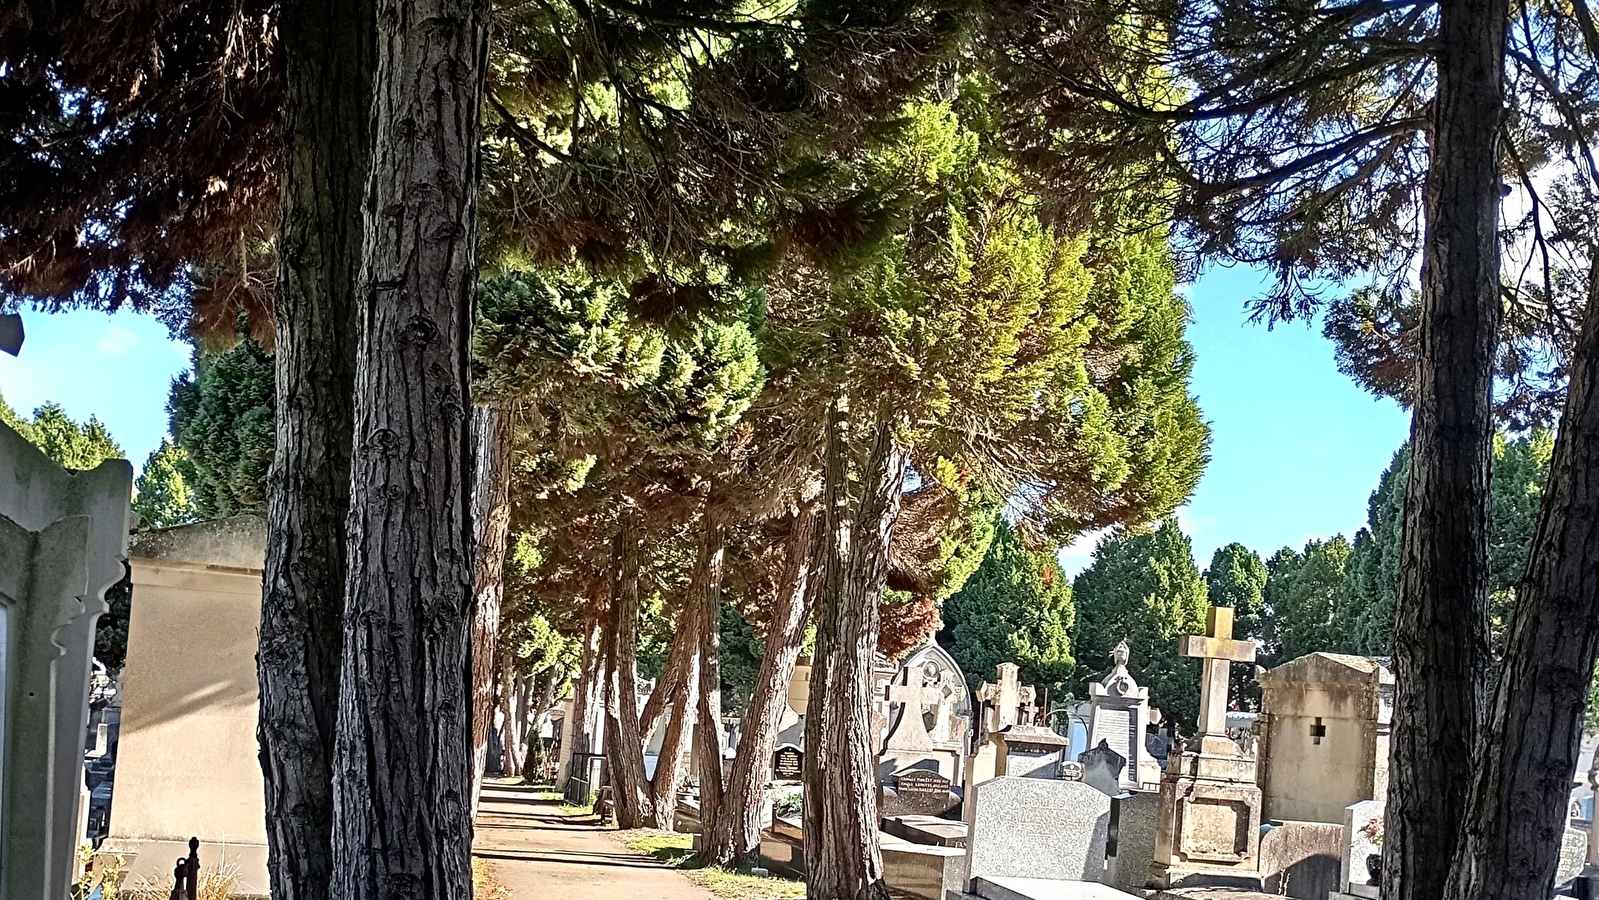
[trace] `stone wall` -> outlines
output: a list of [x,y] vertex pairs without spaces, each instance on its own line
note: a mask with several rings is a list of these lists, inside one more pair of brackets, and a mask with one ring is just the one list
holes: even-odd
[[265,895],[265,813],[256,737],[258,692],[256,662],[266,524],[257,517],[239,517],[137,534],[128,547],[133,584],[119,754],[108,839],[101,851],[130,857],[129,876],[170,880],[170,867],[190,836],[200,837],[203,866],[238,866],[243,893]]

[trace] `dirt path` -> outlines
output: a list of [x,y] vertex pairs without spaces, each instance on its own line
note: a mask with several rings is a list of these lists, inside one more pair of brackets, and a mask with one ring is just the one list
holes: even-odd
[[614,838],[612,829],[598,827],[592,818],[563,816],[558,801],[536,799],[534,790],[489,783],[483,789],[473,854],[489,863],[493,877],[514,900],[712,900],[713,895],[677,871],[652,858],[630,851]]

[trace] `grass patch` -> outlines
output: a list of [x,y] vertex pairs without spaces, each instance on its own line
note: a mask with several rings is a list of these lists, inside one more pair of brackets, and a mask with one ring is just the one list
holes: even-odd
[[682,870],[689,879],[724,900],[794,900],[805,896],[804,881],[771,875],[757,875],[729,870],[719,867],[698,867],[693,859],[692,835],[644,829],[618,832],[617,837],[625,846]]

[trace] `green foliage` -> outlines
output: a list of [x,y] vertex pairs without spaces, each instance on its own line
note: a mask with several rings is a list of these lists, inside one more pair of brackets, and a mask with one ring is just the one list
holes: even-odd
[[724,715],[741,714],[748,706],[753,696],[759,670],[765,652],[765,642],[733,605],[723,602],[720,615],[720,670],[722,686],[722,708]]
[[971,687],[991,677],[998,664],[1012,661],[1020,667],[1023,683],[1049,686],[1052,695],[1070,682],[1075,666],[1070,639],[1075,619],[1071,588],[1051,551],[1028,549],[1010,523],[999,517],[985,556],[976,570],[942,605],[944,627],[937,639],[962,668]]
[[114,671],[122,667],[125,662],[132,594],[131,571],[124,562],[124,577],[105,592],[105,599],[110,609],[97,620],[93,656],[110,670]]
[[185,452],[168,438],[164,438],[160,446],[150,454],[135,485],[134,510],[147,525],[158,529],[193,522],[197,516],[193,495],[186,480],[194,470]]
[[1346,628],[1352,651],[1367,655],[1385,655],[1389,652],[1394,618],[1394,603],[1397,596],[1403,520],[1404,492],[1409,470],[1409,453],[1406,445],[1398,450],[1369,500],[1367,525],[1358,531],[1352,546],[1348,570],[1349,586],[1348,590],[1349,610]]
[[1340,535],[1327,540],[1308,540],[1301,553],[1285,547],[1265,562],[1268,576],[1264,592],[1267,626],[1263,635],[1267,645],[1265,665],[1272,666],[1317,651],[1337,652],[1350,650],[1348,629],[1349,607],[1346,571],[1351,553],[1350,544]]
[[215,355],[195,354],[195,370],[174,380],[168,402],[172,434],[190,462],[184,473],[198,518],[209,519],[266,511],[266,480],[274,451],[274,372],[272,360],[253,340],[243,336],[233,348]]
[[1216,549],[1209,567],[1204,574],[1207,586],[1209,602],[1213,605],[1232,608],[1234,612],[1234,637],[1261,637],[1261,615],[1264,605],[1264,593],[1268,578],[1267,568],[1258,555],[1240,543],[1232,543]]
[[1087,682],[1109,670],[1110,652],[1124,638],[1131,651],[1130,671],[1139,682],[1150,689],[1152,701],[1179,730],[1193,728],[1198,718],[1199,681],[1197,668],[1178,654],[1180,637],[1202,633],[1207,605],[1207,586],[1193,560],[1191,545],[1174,520],[1165,520],[1153,531],[1106,537],[1096,548],[1093,562],[1074,582],[1073,593],[1077,614],[1072,646],[1078,664],[1072,692],[1085,695]]
[[95,416],[82,423],[74,421],[59,404],[48,402],[35,409],[31,420],[20,416],[0,397],[0,420],[11,427],[63,468],[84,471],[92,469],[107,459],[120,459],[125,457],[124,451],[111,437],[103,424]]

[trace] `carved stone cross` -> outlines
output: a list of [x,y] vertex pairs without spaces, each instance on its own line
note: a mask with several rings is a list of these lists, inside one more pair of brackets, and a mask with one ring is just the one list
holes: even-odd
[[1019,676],[1019,667],[1013,663],[1002,663],[996,669],[997,684],[984,682],[978,689],[978,699],[985,709],[983,720],[984,729],[989,732],[998,731],[1008,726],[1020,724],[1020,707],[1032,705],[1034,697],[1034,689],[1030,686],[1021,686]]
[[1199,728],[1202,745],[1208,753],[1212,747],[1210,738],[1218,738],[1232,745],[1226,731],[1226,719],[1229,691],[1229,667],[1232,662],[1254,662],[1257,649],[1252,641],[1232,639],[1232,609],[1228,607],[1212,607],[1208,610],[1206,635],[1185,637],[1179,651],[1184,656],[1202,660],[1202,675]]
[[[927,705],[932,705],[941,715],[943,702],[942,685],[927,685],[927,675],[920,667],[912,671],[907,671],[886,688],[886,698],[890,706],[900,705],[901,709],[897,725],[889,737],[887,746],[891,748],[914,749],[931,748],[936,737],[926,723],[923,713]],[[935,718],[934,729],[938,725]]]

